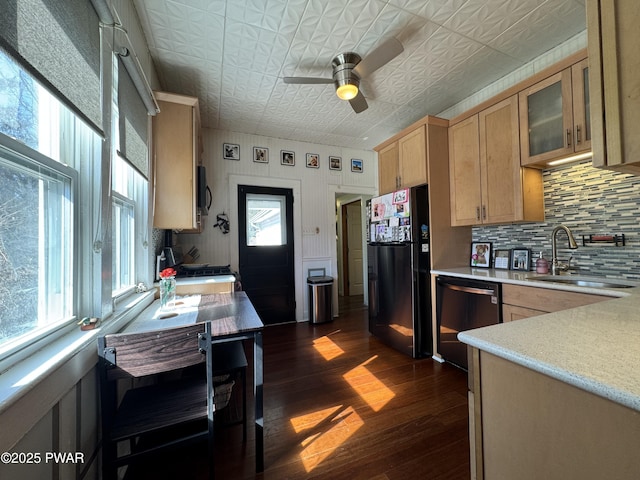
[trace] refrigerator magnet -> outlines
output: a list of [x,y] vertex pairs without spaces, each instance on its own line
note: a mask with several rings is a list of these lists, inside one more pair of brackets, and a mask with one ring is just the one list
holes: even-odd
[[409,198],[409,189],[404,189],[396,191],[393,194],[393,200],[392,202],[394,205],[407,203],[407,202]]

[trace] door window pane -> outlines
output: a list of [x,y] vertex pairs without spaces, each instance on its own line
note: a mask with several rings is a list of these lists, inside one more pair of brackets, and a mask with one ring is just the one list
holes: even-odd
[[246,194],[247,228],[246,234],[248,246],[286,245],[286,237],[285,210],[285,197],[282,195],[272,195]]

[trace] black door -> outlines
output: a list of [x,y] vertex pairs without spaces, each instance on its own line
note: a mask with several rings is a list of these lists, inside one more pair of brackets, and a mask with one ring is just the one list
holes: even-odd
[[274,324],[288,322],[295,322],[294,248],[293,237],[293,195],[291,189],[238,185],[239,236],[239,271],[243,287],[264,324]]

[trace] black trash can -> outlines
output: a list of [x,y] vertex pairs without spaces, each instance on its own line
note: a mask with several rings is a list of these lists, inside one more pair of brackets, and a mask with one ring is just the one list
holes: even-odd
[[324,323],[332,320],[332,309],[333,297],[332,293],[333,281],[333,277],[322,275],[312,275],[310,269],[307,281],[308,286],[309,308],[309,324],[315,324]]

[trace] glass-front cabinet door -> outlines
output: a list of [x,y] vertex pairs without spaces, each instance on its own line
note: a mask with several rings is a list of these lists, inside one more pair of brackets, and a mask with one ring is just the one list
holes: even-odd
[[521,149],[521,165],[536,165],[543,166],[546,162],[586,151],[591,149],[591,128],[588,73],[588,58],[542,81],[519,93]]
[[530,165],[569,155],[573,152],[573,116],[571,96],[571,69],[567,69],[546,79],[519,93],[521,133],[521,166]]
[[588,59],[586,59],[572,66],[572,86],[574,135],[574,149],[575,153],[591,150],[591,129],[590,109],[589,76]]

